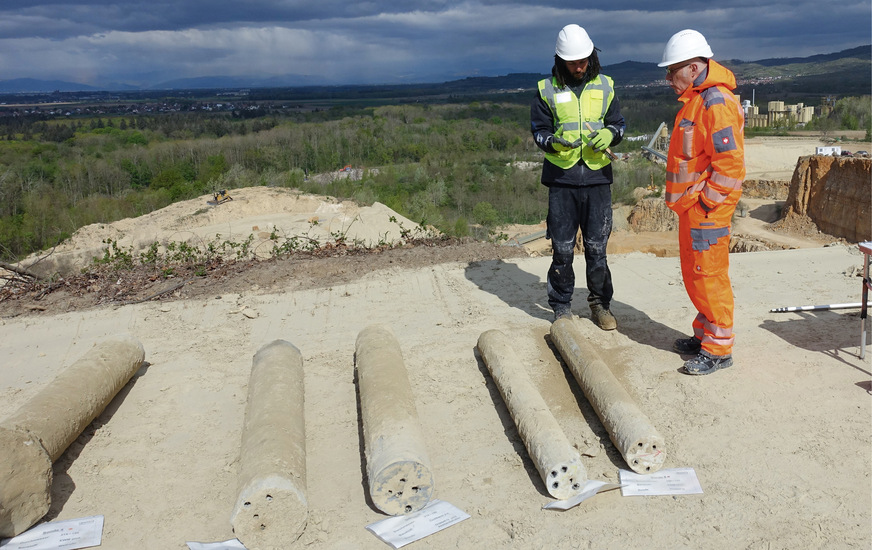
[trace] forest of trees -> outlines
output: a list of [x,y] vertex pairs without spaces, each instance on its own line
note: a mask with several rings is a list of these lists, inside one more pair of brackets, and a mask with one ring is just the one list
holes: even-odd
[[[539,184],[539,170],[525,167],[524,162],[541,163],[541,153],[532,142],[529,130],[529,97],[507,96],[498,100],[351,107],[289,112],[177,113],[119,116],[54,117],[32,115],[0,116],[0,261],[15,261],[34,251],[49,249],[83,226],[142,215],[177,201],[238,187],[263,186],[286,187],[370,204],[379,201],[414,221],[429,224],[450,235],[464,236],[505,223],[539,223],[547,211],[547,191]],[[652,133],[661,122],[670,123],[678,105],[659,94],[641,94],[621,99],[630,134]],[[663,167],[633,154],[632,159],[615,163],[616,181],[613,192],[616,201],[629,200],[634,188],[664,181]],[[869,128],[869,99],[841,99],[831,117],[841,127]],[[365,169],[360,182],[342,178],[322,185],[313,175],[337,170],[346,165]],[[640,143],[624,141],[616,152],[638,152]]]

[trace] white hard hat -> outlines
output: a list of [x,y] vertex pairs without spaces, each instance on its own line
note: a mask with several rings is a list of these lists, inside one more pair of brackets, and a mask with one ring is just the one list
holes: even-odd
[[674,34],[668,41],[664,50],[662,60],[657,67],[666,67],[673,64],[699,57],[709,58],[713,57],[712,51],[704,36],[697,31],[690,29],[685,29]]
[[569,24],[559,32],[555,49],[555,53],[562,59],[566,61],[571,61],[584,59],[590,56],[594,48],[594,46],[585,29],[575,24]]

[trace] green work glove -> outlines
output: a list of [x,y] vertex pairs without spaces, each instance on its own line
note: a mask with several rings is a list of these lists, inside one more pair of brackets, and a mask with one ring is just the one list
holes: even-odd
[[578,147],[578,145],[568,141],[560,136],[554,135],[551,140],[551,144],[554,149],[559,152],[567,151]]
[[607,148],[611,143],[614,137],[612,132],[606,128],[602,128],[589,135],[589,144],[594,151],[598,152]]

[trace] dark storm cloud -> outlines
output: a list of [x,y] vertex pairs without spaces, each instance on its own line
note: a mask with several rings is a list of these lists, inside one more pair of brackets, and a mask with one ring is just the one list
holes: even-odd
[[334,83],[369,83],[449,79],[473,75],[498,75],[513,72],[548,72],[558,29],[571,21],[585,27],[600,50],[604,65],[628,60],[659,62],[665,42],[674,31],[694,27],[706,35],[718,59],[753,60],[829,53],[871,42],[869,0],[822,4],[805,0],[789,3],[740,0],[719,6],[686,1],[668,2],[615,1],[602,8],[573,8],[536,0],[480,0],[460,3],[431,0],[353,2],[328,0],[318,2],[291,0],[206,1],[40,0],[4,0],[0,5],[0,79],[19,77],[58,78],[86,83],[124,80],[135,83],[182,77],[213,75],[267,75],[299,74]]

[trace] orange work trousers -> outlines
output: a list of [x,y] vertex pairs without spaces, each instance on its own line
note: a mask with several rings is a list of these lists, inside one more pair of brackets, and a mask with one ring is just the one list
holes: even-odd
[[707,214],[698,203],[679,216],[679,243],[682,278],[687,292],[698,313],[692,324],[694,336],[702,341],[702,349],[712,355],[721,356],[730,355],[734,341],[733,326],[734,301],[729,274],[729,252],[731,220],[736,205],[721,205]]

